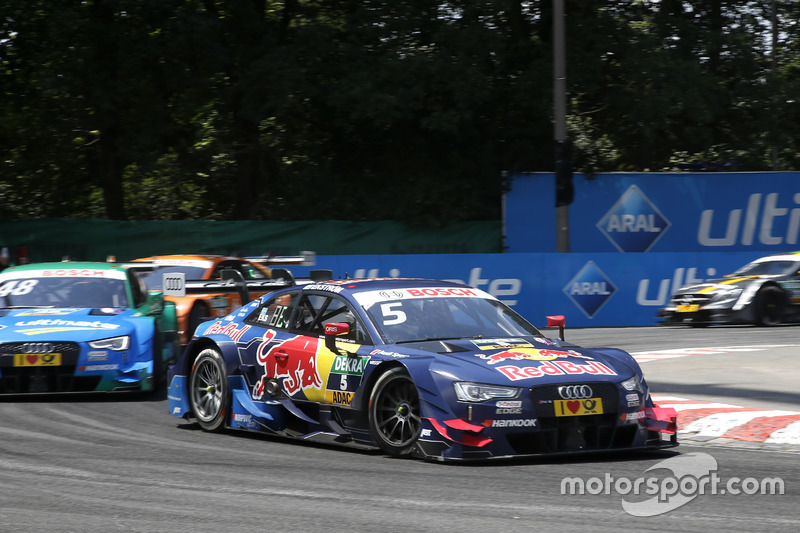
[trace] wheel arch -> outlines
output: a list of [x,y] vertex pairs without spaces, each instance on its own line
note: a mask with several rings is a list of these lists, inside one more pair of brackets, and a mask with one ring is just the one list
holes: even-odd
[[[790,294],[779,284],[772,280],[768,280],[759,286],[754,295],[752,301],[753,317],[756,323],[765,326],[773,326],[783,323],[792,304]],[[776,297],[780,298],[779,303],[780,315],[774,320],[761,308],[762,303],[760,300],[764,295],[774,293]]]
[[[410,456],[417,445],[422,429],[422,408],[423,400],[419,388],[405,366],[401,364],[392,364],[384,367],[382,372],[377,373],[376,377],[369,390],[369,402],[366,410],[368,427],[372,442],[388,454],[395,457]],[[412,388],[404,390],[409,384]],[[373,398],[376,403],[372,403]]]
[[408,368],[397,360],[386,361],[377,366],[366,378],[366,382],[362,386],[360,396],[357,401],[357,407],[359,411],[366,413],[369,406],[370,397],[377,382],[380,377],[387,372],[393,369],[400,369],[410,374]]
[[182,357],[183,363],[182,373],[187,375],[192,368],[196,359],[202,351],[208,348],[215,348],[222,356],[225,360],[224,352],[220,346],[210,338],[203,337],[197,339],[187,346]]

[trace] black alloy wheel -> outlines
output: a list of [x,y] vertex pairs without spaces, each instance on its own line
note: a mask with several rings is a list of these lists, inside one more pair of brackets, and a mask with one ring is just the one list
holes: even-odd
[[369,420],[371,432],[381,449],[388,454],[394,456],[402,456],[411,453],[420,434],[421,428],[419,395],[417,389],[409,375],[402,369],[396,368],[388,371],[378,379],[371,393],[369,403]]

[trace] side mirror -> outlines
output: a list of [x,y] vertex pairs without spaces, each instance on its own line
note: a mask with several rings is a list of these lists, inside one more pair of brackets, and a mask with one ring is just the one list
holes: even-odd
[[165,300],[161,291],[147,291],[141,295],[136,305],[138,307],[148,307],[147,315],[160,313],[163,311]]
[[547,316],[548,323],[547,326],[550,327],[559,327],[559,336],[560,340],[564,341],[565,315],[557,315],[555,316]]
[[335,354],[341,355],[340,351],[336,348],[335,339],[338,336],[348,334],[350,331],[350,326],[346,323],[326,323],[324,327],[325,347]]

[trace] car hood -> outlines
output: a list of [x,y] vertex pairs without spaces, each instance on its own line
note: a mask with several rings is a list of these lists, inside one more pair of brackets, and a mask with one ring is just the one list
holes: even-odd
[[617,381],[629,378],[638,371],[638,366],[630,355],[621,350],[610,348],[598,348],[588,349],[547,339],[535,340],[517,338],[511,339],[471,339],[430,341],[404,345],[411,349],[435,354],[435,361],[432,365],[432,369],[438,368],[447,372],[457,379],[500,384],[517,383],[528,386],[553,382],[576,381]]
[[16,341],[26,341],[46,338],[51,339],[65,339],[79,342],[128,334],[134,329],[129,320],[135,314],[135,310],[105,308],[99,309],[60,308],[35,308],[31,309],[0,309],[0,338],[3,342]]
[[765,280],[775,278],[781,276],[767,275],[760,275],[756,276],[752,276],[730,277],[708,280],[702,283],[680,287],[676,292],[678,294],[695,293],[699,293],[703,292],[710,293],[715,291],[736,288],[743,288],[753,283],[759,283]]

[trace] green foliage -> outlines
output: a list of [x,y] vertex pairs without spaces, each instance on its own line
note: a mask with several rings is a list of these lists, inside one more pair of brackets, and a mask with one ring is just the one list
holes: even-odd
[[[490,0],[237,0],[0,0],[0,143],[4,149],[0,189],[5,218],[68,217],[124,219],[396,220],[426,226],[499,217],[504,172],[553,170],[552,1]],[[568,130],[575,147],[576,172],[670,170],[710,158],[734,159],[741,170],[800,169],[800,31],[798,2],[745,0],[634,1],[566,0]],[[775,4],[780,32],[773,48],[770,8]]]

